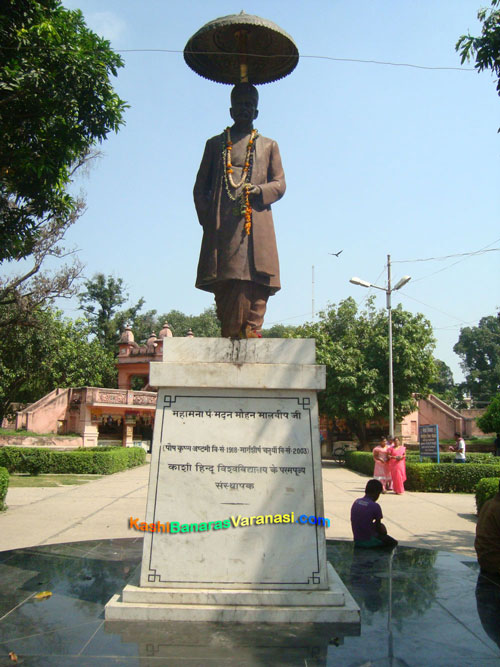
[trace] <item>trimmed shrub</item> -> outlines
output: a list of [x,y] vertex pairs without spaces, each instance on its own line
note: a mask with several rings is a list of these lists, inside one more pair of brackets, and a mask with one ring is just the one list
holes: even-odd
[[0,446],[0,466],[4,466],[10,472],[14,472],[34,474],[46,473],[65,474],[110,474],[145,463],[146,453],[142,448],[138,447],[127,448],[123,447],[109,448],[82,448],[71,451],[58,451],[33,448]]
[[373,476],[374,464],[373,454],[370,452],[346,451],[345,458],[346,466],[353,470],[357,471],[370,476]]
[[468,465],[449,463],[433,463],[427,464],[407,463],[407,480],[404,485],[407,490],[420,491],[455,492],[474,492],[477,484],[483,478],[500,476],[500,465],[482,464],[476,464],[472,463]]
[[484,503],[488,500],[492,498],[499,492],[499,488],[500,478],[484,478],[479,481],[476,487],[476,493],[475,495],[477,512],[479,512]]
[[4,501],[7,494],[9,481],[9,474],[6,468],[0,466],[0,511],[4,509],[5,505]]
[[[497,459],[490,463],[472,463],[466,464],[444,463],[422,463],[406,460],[407,479],[405,485],[406,490],[414,491],[461,492],[474,492],[477,484],[483,478],[500,477],[500,466]],[[374,464],[372,454],[368,452],[346,452],[346,463],[347,467],[372,477]]]
[[[487,463],[500,465],[499,459],[490,452],[486,453],[473,452],[475,453],[466,452],[466,463]],[[456,454],[453,452],[440,452],[440,463],[450,463],[454,461]],[[407,453],[406,458],[408,462],[420,462],[420,457],[418,453]],[[434,462],[430,457],[426,457],[421,461],[423,463]]]

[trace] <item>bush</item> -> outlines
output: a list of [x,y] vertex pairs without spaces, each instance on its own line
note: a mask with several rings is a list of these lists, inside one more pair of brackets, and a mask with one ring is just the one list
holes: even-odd
[[499,488],[500,478],[486,478],[479,481],[476,487],[476,495],[475,493],[477,510],[478,514],[483,505],[486,501],[492,498],[499,492]]
[[[482,452],[466,452],[466,463],[484,463],[500,465],[499,459],[490,452],[486,453]],[[440,452],[440,463],[450,463],[454,461],[456,454],[453,452]],[[420,462],[420,457],[418,453],[407,453],[407,462],[417,463]],[[424,457],[421,463],[427,463],[432,462],[431,457]]]
[[58,451],[33,448],[0,446],[0,466],[4,466],[9,472],[29,473],[35,475],[42,473],[71,474],[110,474],[143,464],[147,455],[142,448],[138,447],[127,448],[123,447],[111,448],[81,448],[71,451]]
[[455,492],[474,492],[477,484],[483,478],[500,476],[500,465],[482,464],[476,464],[472,463],[468,465],[449,463],[433,463],[427,464],[407,463],[407,480],[404,485],[407,490],[420,491]]
[[373,477],[374,463],[373,454],[369,452],[347,451],[346,450],[345,457],[346,466],[354,470]]
[[5,505],[4,501],[7,494],[9,481],[9,474],[6,468],[0,466],[0,511],[4,509]]
[[[466,464],[444,463],[421,463],[408,460],[406,466],[407,473],[406,490],[414,491],[461,492],[474,492],[477,484],[483,478],[500,477],[500,463],[493,457],[493,463],[472,463]],[[346,463],[347,467],[372,477],[374,464],[372,454],[368,452],[346,452]]]

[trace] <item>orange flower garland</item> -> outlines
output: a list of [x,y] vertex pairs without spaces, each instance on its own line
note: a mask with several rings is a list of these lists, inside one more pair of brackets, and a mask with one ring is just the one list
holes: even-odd
[[247,236],[250,235],[251,228],[252,222],[252,208],[249,199],[249,188],[247,185],[244,189],[244,193],[245,211],[244,215],[245,217],[245,224],[244,226]]
[[[225,141],[223,141],[224,182],[227,195],[233,201],[240,199],[241,205],[241,212],[244,216],[245,220],[244,228],[247,235],[250,235],[252,223],[252,208],[250,203],[249,192],[252,162],[252,152],[255,140],[259,134],[256,129],[252,130],[246,151],[246,155],[241,177],[239,182],[235,183],[232,176],[234,172],[231,160],[231,153],[233,146],[230,133],[230,129],[228,126],[225,131]],[[242,186],[244,186],[240,195],[232,194],[230,188],[236,190]]]

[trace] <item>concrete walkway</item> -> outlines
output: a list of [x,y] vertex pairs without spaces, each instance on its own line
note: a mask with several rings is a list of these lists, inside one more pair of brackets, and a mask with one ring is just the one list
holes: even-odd
[[[7,497],[8,510],[0,514],[0,551],[47,544],[109,538],[137,537],[137,533],[128,528],[129,516],[145,518],[149,464],[123,472],[114,474],[83,485],[51,488],[10,488]],[[473,494],[446,494],[407,492],[400,497],[391,493],[381,496],[380,502],[389,533],[404,545],[439,549],[457,552],[469,556],[475,556],[473,547],[475,528],[475,502]],[[352,502],[362,495],[368,478],[345,468],[325,463],[323,469],[325,515],[331,523],[326,536],[333,539],[352,539],[349,517]]]

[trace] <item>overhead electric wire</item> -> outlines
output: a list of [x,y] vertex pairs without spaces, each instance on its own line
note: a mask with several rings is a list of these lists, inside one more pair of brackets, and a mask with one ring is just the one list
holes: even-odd
[[393,260],[393,263],[406,263],[428,261],[439,261],[455,257],[461,257],[461,259],[422,277],[413,279],[412,284],[419,282],[444,271],[464,261],[470,257],[483,254],[487,252],[500,250],[500,248],[495,248],[491,249],[490,246],[500,241],[500,238],[488,244],[479,250],[466,253],[459,253],[452,255],[440,257],[425,258],[410,260]]
[[[405,67],[428,70],[475,71],[475,68],[471,68],[450,66],[433,66],[419,65],[411,63],[401,63],[389,61],[381,61],[369,59],[343,58],[329,56],[309,54],[299,54],[297,59],[320,59],[338,62],[349,62],[365,64],[370,64],[399,67]],[[176,54],[184,54],[184,50],[175,49],[149,48],[147,49],[141,48],[139,49],[116,49],[116,53],[153,52],[160,52]],[[240,56],[264,58],[281,58],[284,56],[280,54],[235,53],[230,54],[234,56]],[[189,54],[218,56],[222,57],[228,54],[217,51],[185,51]]]
[[424,258],[411,260],[394,260],[390,263],[408,263],[421,262],[436,261],[440,261],[456,257],[460,257],[480,255],[489,252],[500,251],[500,248],[494,248],[492,249],[488,249],[465,253],[460,253],[439,257]]
[[466,324],[462,319],[454,315],[452,315],[442,310],[413,297],[406,293],[399,290],[398,293],[412,300],[436,311],[446,316],[456,320],[461,324]]

